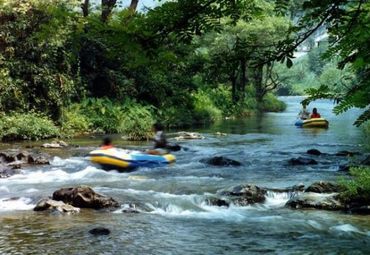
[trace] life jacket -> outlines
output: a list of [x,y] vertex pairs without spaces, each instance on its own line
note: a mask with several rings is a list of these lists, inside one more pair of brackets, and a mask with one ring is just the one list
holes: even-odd
[[311,114],[311,118],[321,118],[321,115],[319,113],[313,114],[315,113]]
[[113,148],[113,145],[105,145],[100,147],[102,148],[100,149],[105,150]]

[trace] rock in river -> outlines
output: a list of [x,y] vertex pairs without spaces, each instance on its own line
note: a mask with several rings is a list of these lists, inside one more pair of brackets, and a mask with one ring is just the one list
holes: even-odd
[[57,211],[63,213],[77,213],[81,210],[80,209],[68,204],[63,203],[65,202],[59,201],[58,201],[46,198],[47,199],[42,199],[39,201],[34,209],[34,211],[47,211],[45,210],[52,211]]
[[266,198],[265,197],[267,190],[254,185],[246,184],[248,185],[241,185],[234,187],[231,191],[223,192],[224,195],[229,195],[231,200],[236,204],[242,206],[243,206],[256,203],[264,202]]
[[310,158],[299,157],[297,158],[293,158],[288,161],[289,165],[315,165],[319,163],[315,160]]
[[96,209],[109,208],[120,207],[119,203],[112,198],[108,197],[102,195],[97,193],[88,186],[80,186],[76,187],[68,188],[63,188],[58,190],[53,193],[53,199],[67,203],[80,208],[91,208]]
[[324,193],[328,193],[339,192],[343,190],[340,185],[329,182],[324,181],[320,181],[318,182],[313,183],[304,191],[307,192]]
[[286,204],[286,206],[291,208],[298,209],[310,208],[314,209],[333,210],[343,210],[345,207],[343,203],[338,199],[338,193],[331,193],[327,194],[310,192],[305,192],[292,197]]
[[239,166],[243,165],[239,162],[235,160],[230,159],[222,156],[217,156],[212,158],[206,159],[201,159],[200,162],[215,166]]

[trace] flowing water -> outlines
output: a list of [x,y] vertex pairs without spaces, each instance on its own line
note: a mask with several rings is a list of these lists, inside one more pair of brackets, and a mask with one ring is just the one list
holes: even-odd
[[[335,153],[341,150],[364,152],[362,133],[351,125],[359,111],[354,110],[337,117],[330,112],[333,106],[329,101],[317,101],[314,105],[330,123],[329,129],[304,129],[295,127],[294,122],[300,107],[298,97],[281,98],[289,105],[284,113],[270,113],[244,120],[229,120],[197,130],[204,135],[206,139],[179,142],[186,149],[175,153],[178,161],[174,165],[156,168],[141,168],[131,173],[106,172],[85,160],[83,155],[97,146],[100,141],[89,138],[70,141],[81,146],[67,151],[49,150],[55,155],[51,165],[23,169],[21,174],[0,181],[0,254],[368,254],[370,250],[370,217],[349,215],[344,213],[312,210],[293,210],[284,207],[289,194],[269,192],[265,203],[242,207],[233,205],[227,208],[207,205],[207,198],[214,196],[220,191],[242,184],[254,184],[266,187],[285,187],[301,183],[307,185],[318,180],[336,180],[343,174],[337,171],[338,166],[346,162],[347,158],[333,156],[317,157],[320,164],[311,166],[288,166],[287,161],[291,158],[305,155],[307,149],[315,148],[327,153]],[[31,211],[39,198],[49,196],[60,187],[71,187],[82,184],[89,185],[97,192],[114,198],[126,206],[132,202],[144,210],[137,214],[122,213],[122,208],[112,212],[83,209],[78,215],[65,215],[35,212]],[[241,162],[243,167],[210,167],[198,161],[213,156],[224,156]],[[111,230],[111,235],[94,237],[87,231],[96,227],[105,227]],[[128,148],[148,148],[149,143],[131,144],[116,140],[117,145]],[[216,132],[227,132],[228,136],[217,136]],[[12,144],[5,147],[18,147],[26,144]]]

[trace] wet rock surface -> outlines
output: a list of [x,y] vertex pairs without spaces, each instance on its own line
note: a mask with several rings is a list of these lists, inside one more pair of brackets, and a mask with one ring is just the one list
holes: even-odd
[[34,211],[57,211],[61,213],[77,213],[81,210],[80,209],[68,204],[63,203],[65,202],[53,200],[48,198],[43,198],[45,199],[41,199],[37,204],[34,209]]
[[94,190],[87,186],[80,186],[76,187],[68,188],[63,188],[58,190],[53,193],[53,199],[58,201],[62,201],[64,202],[80,208],[91,208],[95,209],[112,208],[116,208],[120,206],[119,203],[112,198],[96,193]]
[[231,201],[235,204],[241,206],[258,203],[264,202],[266,198],[265,197],[267,190],[263,188],[261,188],[255,185],[245,184],[247,185],[241,185],[234,187],[229,191],[225,191],[221,193],[224,195],[228,196]]
[[231,159],[221,156],[218,156],[214,157],[206,159],[201,159],[200,162],[203,163],[210,165],[217,166],[239,166],[243,165],[239,162],[235,160]]
[[313,209],[334,210],[343,210],[345,209],[345,205],[340,201],[338,197],[338,193],[331,193],[327,194],[310,192],[305,192],[300,194],[299,194],[290,199],[286,204],[286,206],[295,209],[307,209],[309,208]]
[[310,158],[303,157],[299,157],[297,158],[293,158],[288,161],[288,164],[293,166],[298,165],[316,165],[319,163],[315,160]]
[[111,231],[109,229],[102,227],[96,227],[98,228],[94,228],[90,230],[89,229],[89,233],[96,236],[105,235],[109,235]]
[[320,181],[318,182],[313,183],[304,191],[306,192],[325,193],[331,193],[343,191],[343,189],[340,185],[333,183],[324,181]]

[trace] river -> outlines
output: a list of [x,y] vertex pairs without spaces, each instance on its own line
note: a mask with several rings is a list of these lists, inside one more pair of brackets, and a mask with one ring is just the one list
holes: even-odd
[[[131,173],[106,172],[85,160],[83,155],[98,145],[100,140],[90,138],[76,139],[67,142],[82,145],[67,151],[49,150],[55,156],[50,165],[23,169],[21,174],[0,180],[0,254],[370,254],[370,217],[352,215],[336,212],[309,210],[294,210],[283,207],[288,199],[287,194],[269,193],[265,203],[241,207],[233,205],[227,208],[207,205],[206,199],[220,191],[242,184],[254,184],[267,187],[285,187],[301,183],[308,185],[317,180],[337,180],[343,173],[337,171],[340,164],[348,160],[342,157],[324,157],[317,159],[321,164],[310,166],[288,166],[287,161],[291,158],[305,155],[306,150],[314,148],[327,153],[335,153],[342,150],[364,152],[364,142],[361,131],[352,125],[359,110],[353,110],[336,117],[331,111],[334,105],[328,101],[315,101],[309,108],[315,107],[330,123],[329,129],[304,129],[295,127],[294,122],[299,109],[300,97],[282,97],[289,107],[282,113],[269,113],[244,120],[226,120],[211,126],[194,130],[202,133],[206,139],[179,142],[186,149],[175,153],[178,162],[170,166],[154,168],[141,168]],[[134,203],[147,208],[139,214],[124,214],[121,209],[111,212],[105,212],[83,209],[78,215],[62,215],[36,212],[32,210],[39,198],[49,196],[58,188],[75,186],[82,184],[89,185],[97,192],[112,197],[123,204]],[[210,167],[198,161],[213,156],[224,156],[241,162],[243,167]],[[96,227],[105,227],[111,230],[111,235],[94,237],[87,231]],[[150,143],[129,143],[116,139],[116,145],[127,148],[147,148]],[[26,144],[20,143],[2,146],[18,147]],[[216,132],[227,132],[228,136],[217,136]]]

